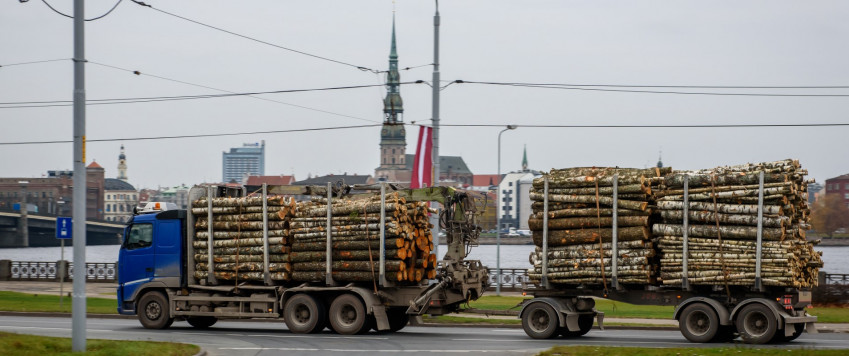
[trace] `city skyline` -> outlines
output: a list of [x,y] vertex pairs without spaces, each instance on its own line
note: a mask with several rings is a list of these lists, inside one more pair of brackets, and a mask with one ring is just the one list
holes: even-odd
[[[364,89],[260,96],[266,100],[244,97],[113,105],[88,105],[87,164],[95,161],[106,169],[107,178],[117,176],[119,146],[124,145],[128,153],[129,181],[138,188],[219,181],[221,169],[220,152],[245,142],[267,141],[267,174],[295,175],[299,179],[331,173],[372,174],[380,159],[377,152],[385,93],[383,75],[253,42],[126,3],[102,19],[86,23],[87,93],[89,100],[221,93],[184,82],[237,92],[247,92],[373,85]],[[849,25],[839,16],[849,10],[844,2],[799,3],[779,1],[762,3],[692,2],[625,4],[614,2],[583,3],[543,1],[528,4],[470,1],[461,3],[441,3],[442,27],[441,70],[445,81],[710,86],[845,86],[849,81],[845,64],[849,56],[841,44],[849,33]],[[447,125],[520,125],[502,138],[502,171],[519,170],[523,144],[527,144],[532,169],[587,166],[653,167],[661,148],[665,165],[682,170],[796,157],[818,182],[848,173],[849,164],[841,153],[849,150],[847,127],[747,128],[531,128],[527,125],[684,125],[845,123],[849,105],[843,97],[765,97],[630,93],[521,88],[467,83],[450,85],[442,91],[441,155],[463,157],[474,174],[494,174],[497,127],[459,127]],[[323,4],[209,4],[192,1],[173,3],[150,1],[154,7],[281,46],[380,71],[385,69],[394,4],[389,1]],[[0,96],[3,102],[71,100],[71,21],[36,3],[0,3],[1,43],[15,50],[0,52]],[[431,74],[433,2],[395,3],[400,68],[403,81],[429,80]],[[0,143],[71,140],[70,107],[0,109],[6,130],[0,133]],[[0,145],[1,177],[39,177],[48,171],[72,168],[70,143],[21,145]],[[425,84],[403,84],[405,123],[430,124],[430,88]],[[378,126],[345,130],[179,139],[96,141],[110,139],[304,129],[374,124]],[[764,93],[849,94],[846,89],[721,89],[725,93]],[[104,13],[111,4],[87,4],[90,17]],[[407,125],[407,142],[415,142],[416,130]],[[62,61],[13,66],[17,63],[55,59]],[[70,4],[56,3],[57,10],[69,12]]]

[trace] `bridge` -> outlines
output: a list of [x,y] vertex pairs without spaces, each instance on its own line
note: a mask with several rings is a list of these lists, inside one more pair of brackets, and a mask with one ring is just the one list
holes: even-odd
[[[24,238],[20,226],[21,214],[16,212],[0,212],[0,248],[11,247],[45,247],[60,246],[60,242],[56,237],[56,216],[27,214],[26,222],[28,238]],[[91,220],[86,222],[87,245],[112,245],[121,243],[121,234],[125,225],[108,222]],[[68,238],[65,245],[72,245],[72,241]]]

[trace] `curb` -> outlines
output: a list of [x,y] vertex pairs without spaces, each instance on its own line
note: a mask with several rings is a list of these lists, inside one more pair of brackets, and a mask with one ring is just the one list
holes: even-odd
[[[13,316],[36,317],[66,317],[70,318],[73,314],[69,313],[41,312],[24,312],[4,311],[0,311],[0,316]],[[101,314],[90,313],[86,314],[86,318],[109,319],[136,319],[136,316],[125,315],[115,314]]]
[[208,354],[207,350],[203,348],[201,348],[199,352],[192,356],[207,356]]

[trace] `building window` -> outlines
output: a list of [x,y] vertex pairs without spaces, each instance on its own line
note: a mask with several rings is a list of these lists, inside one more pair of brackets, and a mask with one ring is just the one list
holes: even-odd
[[395,164],[395,158],[392,158],[392,164]]
[[112,211],[110,209],[110,207],[107,203],[106,207],[106,211],[108,212]]
[[844,195],[844,199],[845,199],[849,200],[849,193],[845,193]]
[[108,194],[106,197],[107,200],[110,200],[111,198],[110,194],[109,196]]
[[844,185],[844,189],[847,190],[849,190],[849,183],[845,183]]

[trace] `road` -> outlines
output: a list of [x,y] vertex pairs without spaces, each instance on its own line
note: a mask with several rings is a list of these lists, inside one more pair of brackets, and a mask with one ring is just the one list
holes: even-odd
[[[271,322],[221,322],[207,330],[196,330],[184,322],[176,322],[168,330],[148,330],[141,327],[136,319],[88,319],[88,338],[181,342],[200,345],[212,355],[289,355],[408,354],[473,354],[480,353],[500,355],[531,355],[555,345],[581,345],[655,347],[748,346],[739,344],[690,344],[676,331],[654,330],[593,330],[584,337],[576,339],[532,340],[519,328],[469,327],[408,327],[395,334],[371,334],[355,336],[342,336],[328,332],[312,335],[297,335],[287,332],[283,323]],[[0,320],[0,331],[4,331],[51,336],[70,337],[71,318],[2,316]],[[805,334],[796,341],[788,344],[761,346],[785,350],[789,348],[822,349],[849,349],[849,335],[837,333]]]

